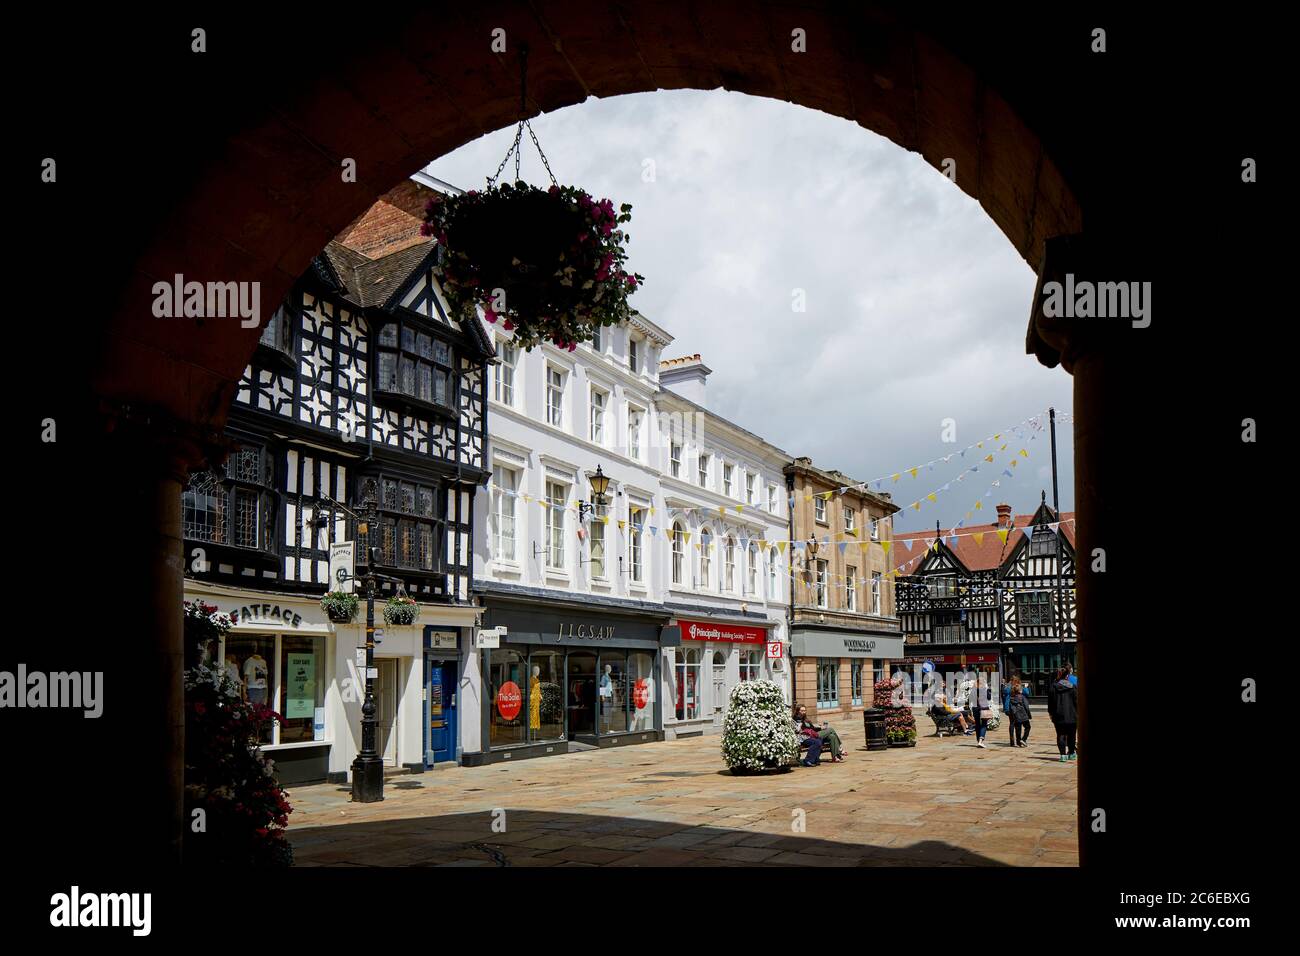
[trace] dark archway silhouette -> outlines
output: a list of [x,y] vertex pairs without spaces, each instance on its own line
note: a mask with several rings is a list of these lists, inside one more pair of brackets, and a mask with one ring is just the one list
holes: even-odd
[[[122,701],[130,743],[122,757],[105,730],[82,731],[87,773],[126,774],[132,785],[105,814],[105,841],[149,847],[134,859],[176,859],[179,828],[181,546],[178,491],[185,471],[215,449],[237,379],[258,333],[229,323],[154,319],[151,284],[180,272],[190,279],[261,282],[264,316],[324,244],[383,191],[442,153],[515,120],[519,109],[515,48],[530,46],[529,112],[555,109],[587,98],[666,88],[719,88],[778,98],[849,118],[940,165],[955,159],[957,185],[975,197],[1032,268],[1166,282],[1165,318],[1144,334],[1031,321],[1026,351],[1075,375],[1078,552],[1107,551],[1106,575],[1084,563],[1078,586],[1083,720],[1080,778],[1081,854],[1084,864],[1137,860],[1153,846],[1170,858],[1193,851],[1168,809],[1124,814],[1126,795],[1171,785],[1170,769],[1154,767],[1129,746],[1128,726],[1110,708],[1135,670],[1153,680],[1168,653],[1123,638],[1160,633],[1165,618],[1153,607],[1126,614],[1122,598],[1150,585],[1132,531],[1150,519],[1149,500],[1133,494],[1130,467],[1135,458],[1171,453],[1205,428],[1232,433],[1245,408],[1206,405],[1190,413],[1159,387],[1140,388],[1154,370],[1228,358],[1227,345],[1176,339],[1180,308],[1252,309],[1227,277],[1251,267],[1261,247],[1241,244],[1200,276],[1213,285],[1188,292],[1153,248],[1191,242],[1180,204],[1198,189],[1208,210],[1227,214],[1242,152],[1240,142],[1172,168],[1161,136],[1204,115],[1198,86],[1171,87],[1151,82],[1151,51],[1168,50],[1168,29],[1113,32],[1108,59],[1090,52],[1091,17],[1026,8],[996,13],[898,4],[736,0],[603,3],[502,0],[421,11],[376,11],[344,21],[317,10],[207,22],[207,54],[190,52],[190,17],[164,13],[108,51],[95,45],[110,23],[87,20],[58,52],[86,81],[63,91],[37,90],[20,105],[43,150],[61,156],[59,192],[39,192],[28,241],[41,251],[39,281],[53,300],[85,317],[85,345],[62,371],[85,390],[47,382],[37,396],[66,423],[58,444],[43,450],[41,478],[18,529],[54,568],[67,563],[60,542],[93,534],[112,548],[95,560],[129,572],[131,613],[114,623],[114,640],[132,639],[136,670],[125,675],[117,650],[90,632],[72,637],[82,667],[99,666],[151,691]],[[1213,113],[1221,135],[1231,140],[1265,106],[1234,103]],[[23,317],[28,355],[44,356],[56,345],[36,314]],[[34,601],[66,603],[66,578],[53,574],[33,583]],[[90,306],[62,302],[71,275],[95,292]],[[1229,704],[1239,677],[1225,670],[1210,680]],[[1110,812],[1110,836],[1090,825],[1098,807]],[[505,30],[507,54],[491,53],[492,29]],[[340,163],[357,162],[358,183],[344,183]],[[1209,634],[1180,653],[1212,654]],[[806,30],[807,53],[790,49],[794,30]],[[82,247],[68,235],[89,231],[96,241]],[[1190,790],[1197,777],[1187,768],[1177,785]],[[1228,186],[1207,190],[1217,170]]]

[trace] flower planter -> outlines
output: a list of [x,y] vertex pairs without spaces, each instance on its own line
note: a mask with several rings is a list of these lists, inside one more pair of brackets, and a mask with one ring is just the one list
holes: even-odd
[[898,740],[889,740],[889,747],[893,748],[912,747],[916,746],[916,741],[915,737],[910,739]]
[[359,608],[359,598],[353,593],[337,591],[327,593],[321,600],[321,606],[330,621],[337,624],[349,624],[354,621]]
[[412,625],[419,619],[419,606],[413,602],[403,601],[395,598],[389,600],[384,607],[383,614],[385,623],[390,626],[407,626]]

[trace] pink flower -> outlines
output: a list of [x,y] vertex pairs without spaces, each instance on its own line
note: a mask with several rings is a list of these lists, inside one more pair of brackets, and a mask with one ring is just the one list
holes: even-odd
[[491,306],[485,306],[484,309],[486,319],[490,324],[494,324],[497,322],[498,316],[492,308]]
[[633,289],[635,289],[637,285],[637,281],[635,275],[628,275],[627,280],[628,286]]
[[509,319],[505,319],[503,323],[503,329],[507,331],[511,331],[515,328],[514,324]]
[[570,342],[568,345],[568,352],[572,352],[576,351],[576,342]]
[[549,195],[554,195],[558,193],[559,189],[558,185],[553,184],[548,190]]

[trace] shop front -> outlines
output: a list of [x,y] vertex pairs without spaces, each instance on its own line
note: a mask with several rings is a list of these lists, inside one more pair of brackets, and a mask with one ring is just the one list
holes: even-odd
[[552,602],[531,604],[484,599],[483,629],[506,631],[485,641],[480,635],[477,657],[481,674],[481,750],[462,755],[466,766],[569,752],[571,745],[609,747],[663,739],[659,660],[666,615],[639,615],[598,606],[568,608]]
[[884,676],[884,664],[903,658],[903,639],[896,631],[885,634],[794,627],[792,631],[791,655],[794,667],[794,702],[808,708],[810,715],[850,714],[872,707],[874,682]]
[[[920,688],[923,700],[928,700],[927,690],[932,687],[940,687],[951,699],[962,681],[973,679],[980,673],[988,675],[990,682],[1002,680],[1004,676],[1000,670],[1001,656],[995,651],[984,650],[963,652],[959,650],[955,653],[918,655],[914,653],[898,663],[902,665],[911,684]],[[925,667],[927,663],[931,665],[929,669]]]
[[743,623],[682,617],[673,620],[680,634],[680,645],[664,649],[664,666],[670,678],[666,683],[671,690],[672,707],[665,717],[665,730],[669,739],[721,732],[730,693],[739,682],[763,678],[773,679],[773,661],[768,658],[768,641],[780,642],[779,636],[773,634],[773,621]]
[[[237,685],[242,698],[271,706],[281,718],[263,727],[261,746],[273,762],[280,783],[349,782],[351,764],[360,750],[361,722],[367,676],[364,605],[356,623],[338,624],[328,621],[315,596],[278,594],[210,585],[192,588],[187,581],[184,598],[214,604],[235,622],[219,646],[207,650]],[[456,690],[467,664],[461,651],[475,619],[475,609],[422,604],[419,624],[407,626],[385,626],[380,616],[376,629],[372,673],[376,710],[376,748],[387,767],[421,771],[437,762],[455,759],[460,745],[454,714]],[[443,694],[443,713],[430,713],[429,700],[434,680]],[[432,632],[440,635],[437,646],[430,646]],[[439,729],[445,736],[433,739]]]
[[1055,679],[1057,670],[1067,664],[1077,666],[1074,642],[1059,643],[1054,641],[1046,644],[1019,643],[1007,647],[1003,665],[1005,678],[1020,677],[1031,698],[1047,698],[1049,687]]

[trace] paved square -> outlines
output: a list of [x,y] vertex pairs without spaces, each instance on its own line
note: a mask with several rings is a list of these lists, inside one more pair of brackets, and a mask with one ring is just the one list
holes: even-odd
[[[298,865],[460,866],[943,865],[1077,866],[1076,764],[1059,764],[1049,721],[1035,720],[1030,748],[1009,748],[1005,729],[991,733],[982,751],[971,737],[920,737],[916,747],[866,752],[862,725],[835,724],[846,746],[847,762],[774,774],[732,777],[721,760],[719,735],[532,759],[515,764],[450,768],[387,779],[384,802],[354,806],[347,786],[319,785],[291,788],[290,836]],[[504,832],[493,832],[494,810],[504,810]],[[918,732],[933,728],[918,715]],[[800,811],[805,829],[794,829]]]

